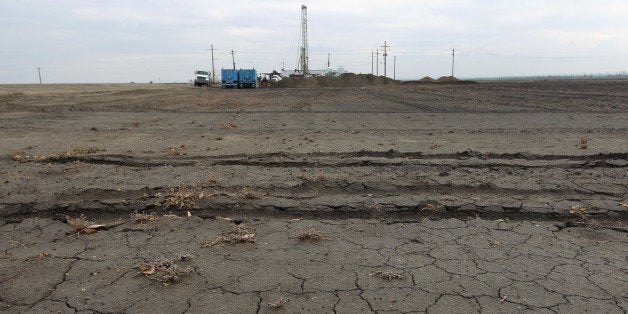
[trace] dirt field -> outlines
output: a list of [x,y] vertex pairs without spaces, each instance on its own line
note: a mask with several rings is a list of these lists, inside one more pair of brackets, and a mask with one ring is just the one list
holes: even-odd
[[395,85],[336,88],[283,88],[232,90],[161,84],[41,85],[0,85],[0,310],[11,312],[270,312],[457,312],[628,312],[628,80],[571,81],[539,82],[485,82],[461,85]]

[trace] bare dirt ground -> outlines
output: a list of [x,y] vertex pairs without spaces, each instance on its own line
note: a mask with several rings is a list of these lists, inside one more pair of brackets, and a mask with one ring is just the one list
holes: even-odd
[[628,81],[620,80],[536,82],[487,82],[469,85],[392,85],[367,87],[231,90],[160,84],[41,85],[0,85],[0,310],[8,312],[343,312],[593,312],[626,313],[628,306]]

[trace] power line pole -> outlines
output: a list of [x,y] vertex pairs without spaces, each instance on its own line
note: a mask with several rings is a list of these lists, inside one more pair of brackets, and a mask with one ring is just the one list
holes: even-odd
[[210,49],[207,49],[211,51],[212,70],[212,81],[215,82],[215,73],[214,60],[215,62],[214,55],[214,49],[213,44],[212,44]]
[[372,51],[371,54],[371,74],[374,74],[374,51]]
[[379,55],[380,53],[377,48],[375,53],[376,55],[376,76],[379,76]]
[[235,70],[236,68],[234,56],[235,52],[234,50],[231,50],[230,53],[232,55],[233,69]]
[[394,56],[393,74],[393,80],[396,80],[396,56]]
[[309,58],[308,53],[308,46],[307,23],[307,7],[304,5],[301,6],[302,11],[301,20],[302,26],[301,31],[302,41],[300,61],[301,70],[304,76],[309,74],[309,67],[308,62]]
[[454,77],[454,65],[455,53],[455,49],[452,49],[452,67],[451,76]]
[[327,67],[330,68],[330,53],[328,53]]
[[38,67],[37,70],[38,68],[39,83],[42,84],[41,73],[40,69],[42,68]]
[[381,46],[385,49],[383,50],[384,64],[384,74],[385,78],[387,76],[386,67],[387,52],[388,51],[387,48],[391,46],[387,46],[386,41],[385,42],[384,46]]

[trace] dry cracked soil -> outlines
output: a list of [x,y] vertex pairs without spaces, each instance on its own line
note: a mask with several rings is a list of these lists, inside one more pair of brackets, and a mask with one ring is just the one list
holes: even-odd
[[384,312],[404,313],[557,312],[627,313],[628,301],[628,80],[570,80],[529,82],[484,82],[462,85],[397,85],[337,88],[271,88],[252,90],[226,90],[165,84],[0,85],[0,311],[11,313],[67,312],[192,313],[314,312],[319,313]]

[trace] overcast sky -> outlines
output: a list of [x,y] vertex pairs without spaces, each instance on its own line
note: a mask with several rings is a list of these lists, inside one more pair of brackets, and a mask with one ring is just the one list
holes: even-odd
[[254,67],[262,72],[296,67],[299,54],[302,3],[308,6],[309,57],[311,69],[325,69],[329,52],[332,69],[341,66],[350,72],[371,73],[371,52],[387,42],[390,47],[387,74],[393,77],[393,57],[397,56],[396,75],[398,79],[420,78],[427,75],[437,78],[451,72],[451,49],[455,47],[455,75],[462,78],[564,74],[617,73],[628,70],[628,1],[624,0],[538,0],[476,0],[444,0],[422,1],[384,0],[362,1],[331,0],[197,1],[128,1],[0,0],[0,83],[37,83],[37,67],[41,67],[43,82],[49,83],[92,82],[187,82],[195,69],[211,68],[210,45],[214,45],[217,70],[232,66],[229,51],[234,50],[237,68]]

